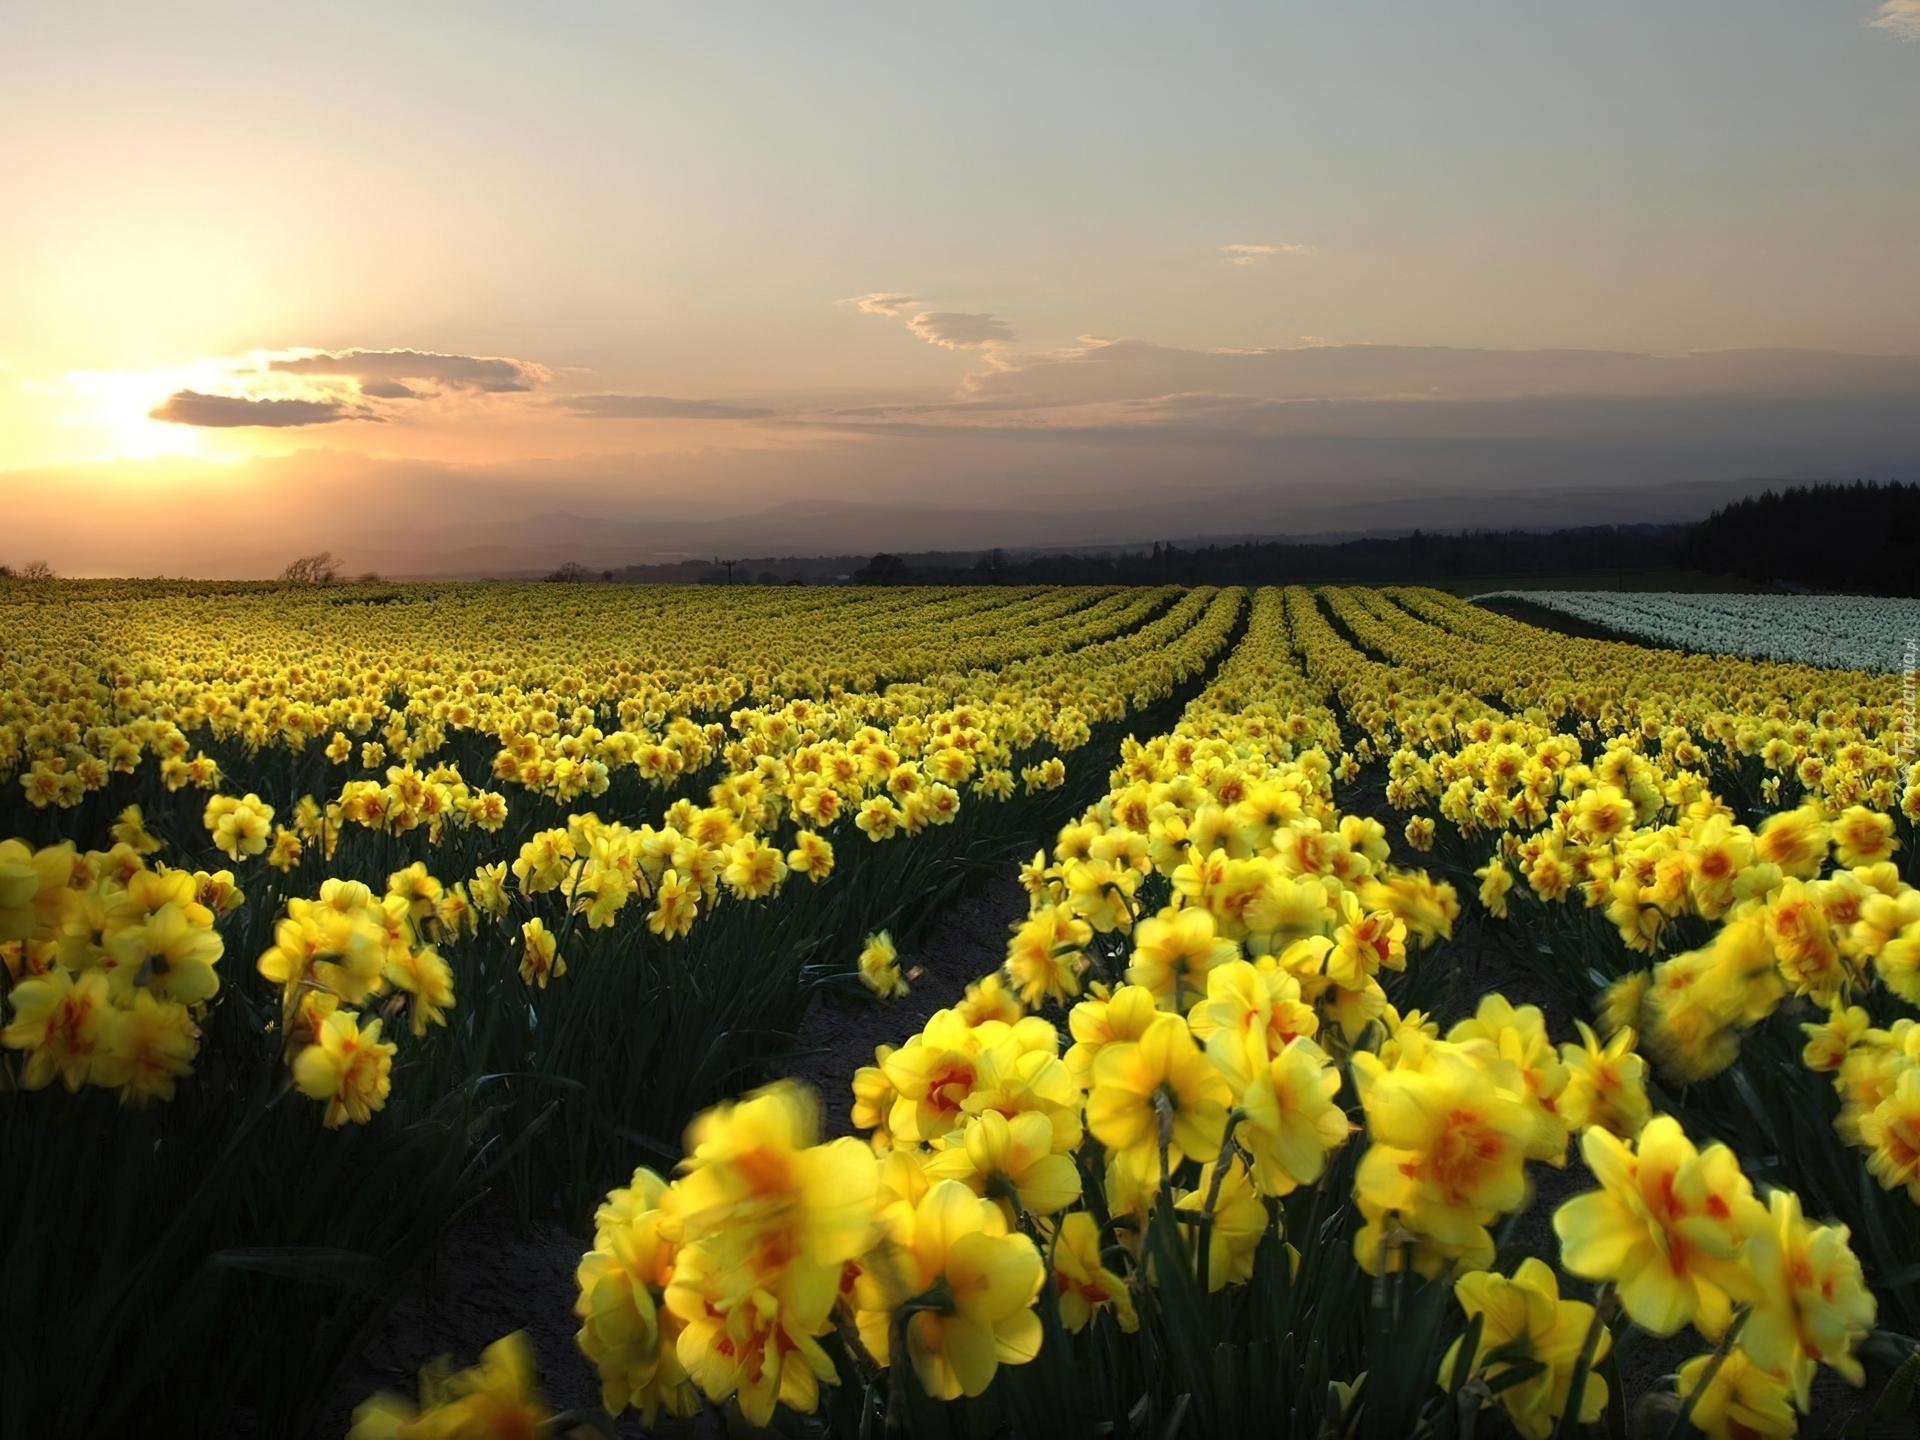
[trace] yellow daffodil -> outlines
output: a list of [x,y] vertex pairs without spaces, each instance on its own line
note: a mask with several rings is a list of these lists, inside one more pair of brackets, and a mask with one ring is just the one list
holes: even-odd
[[491,1437],[495,1440],[534,1440],[545,1432],[551,1414],[539,1392],[532,1348],[524,1332],[517,1331],[487,1346],[477,1367],[453,1374],[443,1359],[421,1371],[419,1408],[390,1393],[378,1394],[356,1408],[348,1440],[453,1440],[457,1437]]
[[1162,1007],[1185,1013],[1207,996],[1210,972],[1241,957],[1237,943],[1218,935],[1214,916],[1205,908],[1191,907],[1180,909],[1163,909],[1156,917],[1142,921],[1134,934],[1134,946],[1126,975],[1127,983],[1150,991]]
[[[1202,1167],[1196,1189],[1176,1197],[1175,1210],[1197,1217],[1206,1212],[1208,1198],[1213,1196],[1212,1219],[1208,1232],[1208,1291],[1217,1293],[1228,1285],[1245,1283],[1253,1273],[1259,1243],[1273,1224],[1265,1203],[1251,1181],[1244,1163],[1235,1155],[1224,1173],[1218,1171],[1218,1161],[1210,1161]],[[1217,1191],[1215,1187],[1216,1173],[1220,1176]]]
[[[1372,1142],[1356,1171],[1355,1194],[1377,1213],[1395,1213],[1407,1230],[1447,1246],[1478,1248],[1484,1243],[1485,1227],[1498,1214],[1518,1208],[1525,1196],[1524,1159],[1536,1132],[1535,1118],[1520,1098],[1500,1088],[1493,1073],[1470,1050],[1435,1046],[1423,1071],[1387,1070],[1375,1056],[1357,1052],[1350,1063]],[[1382,1260],[1356,1242],[1356,1254],[1364,1268],[1375,1274]]]
[[1209,1055],[1226,1054],[1246,1067],[1221,1061],[1220,1070],[1237,1092],[1236,1104],[1245,1117],[1234,1133],[1251,1158],[1254,1183],[1262,1195],[1281,1196],[1319,1180],[1330,1152],[1345,1143],[1353,1127],[1334,1099],[1341,1085],[1340,1072],[1311,1040],[1297,1037],[1269,1058],[1256,1042],[1242,1041],[1240,1056],[1233,1056],[1229,1045],[1209,1043]]
[[906,995],[909,987],[900,972],[896,948],[889,932],[881,931],[868,936],[857,962],[857,971],[864,985],[882,999],[896,998]]
[[123,1103],[142,1105],[154,1100],[172,1100],[178,1079],[191,1073],[201,1036],[185,1005],[175,1000],[157,999],[149,990],[134,991],[127,1006],[115,1008],[108,1020],[105,1048],[94,1060],[91,1079],[98,1085],[119,1089]]
[[1189,1024],[1196,1038],[1212,1046],[1215,1036],[1230,1032],[1235,1042],[1257,1040],[1269,1055],[1278,1053],[1296,1038],[1315,1036],[1320,1023],[1316,1012],[1302,1000],[1302,981],[1279,963],[1265,957],[1258,966],[1236,959],[1209,971],[1206,998],[1189,1013]]
[[382,1022],[377,1017],[361,1027],[353,1011],[336,1010],[320,1026],[314,1043],[301,1050],[294,1060],[293,1075],[296,1085],[307,1097],[327,1102],[323,1122],[327,1128],[337,1128],[350,1118],[356,1124],[367,1124],[373,1112],[384,1108],[391,1086],[391,1065],[397,1046],[380,1040]]
[[1138,1040],[1159,1014],[1155,995],[1142,986],[1120,986],[1105,998],[1097,996],[1076,1005],[1069,1015],[1069,1028],[1074,1040],[1064,1059],[1075,1084],[1084,1090],[1091,1086],[1094,1062],[1101,1050],[1117,1042]]
[[1654,1334],[1669,1335],[1690,1322],[1710,1340],[1725,1330],[1735,1301],[1749,1302],[1758,1295],[1747,1257],[1746,1240],[1766,1219],[1731,1151],[1718,1143],[1698,1152],[1672,1117],[1660,1115],[1647,1122],[1634,1148],[1597,1126],[1583,1133],[1580,1151],[1601,1188],[1566,1201],[1553,1216],[1566,1270],[1587,1279],[1615,1281],[1624,1308],[1634,1321]]
[[924,1392],[940,1400],[983,1394],[1002,1364],[1024,1364],[1038,1355],[1042,1337],[1041,1321],[1031,1308],[1047,1275],[1039,1255],[1028,1236],[1009,1232],[1000,1208],[955,1180],[935,1183],[895,1227],[887,1269],[893,1292],[890,1306],[861,1308],[858,1328],[868,1351],[883,1365],[899,1359],[892,1350],[897,1320],[903,1315],[907,1357]]
[[525,922],[521,929],[522,949],[519,971],[523,983],[545,989],[550,978],[556,978],[566,973],[566,962],[557,952],[557,937],[547,931],[543,921],[536,917]]
[[1767,1218],[1749,1235],[1748,1256],[1761,1293],[1740,1336],[1741,1346],[1758,1365],[1785,1375],[1802,1412],[1810,1410],[1810,1388],[1818,1362],[1831,1366],[1857,1387],[1865,1382],[1865,1370],[1851,1352],[1873,1328],[1877,1301],[1864,1284],[1860,1263],[1850,1248],[1848,1227],[1812,1225],[1803,1218],[1798,1196],[1779,1189],[1770,1194]]
[[1013,922],[1014,935],[1007,947],[1005,969],[1024,1006],[1036,1008],[1049,999],[1062,1004],[1080,994],[1080,972],[1085,963],[1084,952],[1092,937],[1092,927],[1062,906],[1050,905],[1037,909],[1024,920]]
[[58,965],[47,973],[15,984],[7,998],[14,1018],[0,1034],[0,1044],[28,1052],[20,1083],[29,1090],[44,1088],[57,1076],[68,1091],[78,1091],[100,1061],[110,1032],[111,1014],[107,975],[95,969],[76,976]]
[[990,1108],[970,1117],[962,1131],[926,1161],[926,1172],[932,1180],[957,1179],[974,1191],[1001,1204],[1011,1222],[1018,1218],[1014,1210],[1041,1216],[1052,1216],[1080,1197],[1081,1175],[1071,1155],[1054,1151],[1054,1125],[1047,1115],[1035,1109],[1007,1117]]
[[1585,1021],[1575,1021],[1582,1043],[1561,1045],[1560,1051],[1568,1076],[1558,1098],[1557,1111],[1571,1131],[1577,1133],[1595,1124],[1624,1140],[1635,1141],[1652,1113],[1645,1087],[1647,1065],[1634,1049],[1636,1034],[1630,1026],[1618,1028],[1604,1047]]
[[[1572,1377],[1593,1318],[1593,1306],[1561,1298],[1554,1270],[1537,1258],[1523,1260],[1510,1279],[1487,1270],[1464,1275],[1455,1282],[1455,1296],[1467,1317],[1481,1316],[1482,1326],[1466,1373],[1494,1382],[1513,1367],[1531,1362],[1544,1367],[1530,1377],[1501,1387],[1482,1401],[1482,1409],[1500,1403],[1526,1440],[1548,1440],[1570,1401]],[[1577,1419],[1583,1424],[1595,1423],[1611,1398],[1604,1377],[1591,1371],[1585,1378]],[[1449,1387],[1459,1367],[1461,1341],[1457,1339],[1440,1362],[1439,1384]],[[1603,1325],[1592,1358],[1596,1364],[1608,1355],[1612,1337]],[[1495,1350],[1506,1358],[1488,1361]]]
[[1174,1015],[1160,1015],[1138,1039],[1104,1046],[1095,1060],[1086,1111],[1086,1127],[1115,1157],[1122,1157],[1139,1175],[1158,1176],[1162,1154],[1169,1171],[1187,1158],[1210,1160],[1219,1149],[1231,1093],[1219,1072],[1195,1044],[1185,1023]]
[[[1755,1363],[1738,1345],[1717,1360],[1710,1354],[1699,1355],[1681,1365],[1676,1377],[1676,1393],[1683,1398],[1700,1391],[1688,1416],[1693,1428],[1710,1440],[1767,1440],[1771,1437],[1789,1437],[1798,1433],[1790,1386],[1781,1376]],[[1706,1372],[1714,1366],[1710,1380]]]
[[1051,1251],[1061,1324],[1070,1334],[1082,1332],[1100,1310],[1109,1308],[1123,1332],[1134,1333],[1140,1324],[1125,1280],[1105,1266],[1099,1243],[1099,1228],[1093,1216],[1084,1210],[1071,1212],[1061,1218]]

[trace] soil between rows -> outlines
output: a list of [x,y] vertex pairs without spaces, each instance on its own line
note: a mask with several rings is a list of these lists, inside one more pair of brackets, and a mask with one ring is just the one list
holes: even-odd
[[[472,1364],[487,1344],[517,1329],[526,1329],[536,1355],[549,1404],[558,1410],[598,1406],[601,1391],[594,1369],[575,1345],[575,1267],[590,1242],[551,1222],[517,1235],[505,1201],[483,1206],[473,1220],[449,1228],[429,1269],[377,1320],[365,1343],[337,1373],[326,1407],[311,1433],[313,1440],[338,1440],[349,1430],[353,1408],[383,1388],[412,1398],[421,1365],[444,1354],[460,1365]],[[827,1136],[852,1135],[850,1083],[855,1070],[872,1062],[875,1045],[901,1043],[936,1011],[958,1002],[968,984],[1000,966],[1010,923],[1026,913],[1026,895],[1009,873],[946,912],[921,950],[902,954],[903,970],[914,972],[907,997],[879,1003],[863,990],[816,992],[799,1025],[800,1048],[782,1071],[814,1088],[822,1102],[822,1129]],[[620,1426],[622,1435],[642,1436],[643,1428],[630,1417]],[[609,1188],[626,1177],[608,1177]]]

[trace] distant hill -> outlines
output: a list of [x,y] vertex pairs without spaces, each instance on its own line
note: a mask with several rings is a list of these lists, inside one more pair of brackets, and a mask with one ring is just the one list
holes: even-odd
[[964,566],[922,563],[915,557],[879,554],[853,575],[856,584],[1059,583],[1092,584],[1266,584],[1341,580],[1395,582],[1549,574],[1590,575],[1678,568],[1691,527],[1683,525],[1583,526],[1555,531],[1464,531],[1454,534],[1419,531],[1396,537],[1364,537],[1332,543],[1252,542],[1184,548],[1170,543],[1121,553],[1024,555],[992,550]]
[[970,584],[1266,584],[1304,582],[1425,583],[1468,591],[1518,580],[1595,588],[1688,589],[1786,588],[1905,595],[1920,594],[1920,484],[1858,482],[1773,489],[1723,506],[1702,522],[1595,525],[1545,529],[1414,530],[1410,533],[1195,540],[1134,546],[887,552],[877,554],[685,559],[604,568],[574,563],[552,577],[617,583],[943,585]]

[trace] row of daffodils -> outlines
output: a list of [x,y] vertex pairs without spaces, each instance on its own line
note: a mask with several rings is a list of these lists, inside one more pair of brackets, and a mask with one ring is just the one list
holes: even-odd
[[155,769],[168,788],[222,789],[219,751],[316,760],[294,774],[377,784],[387,766],[431,769],[449,762],[566,804],[632,777],[637,789],[658,789],[723,759],[738,774],[793,732],[845,737],[866,726],[909,726],[969,704],[986,712],[984,729],[1015,747],[1120,713],[1168,668],[1161,652],[1201,617],[1213,593],[1162,590],[814,591],[631,588],[557,593],[552,587],[422,586],[381,592],[267,587],[208,593],[78,582],[45,603],[10,605],[8,648],[0,658],[0,776],[13,776],[34,808],[72,809],[103,789],[109,776]]
[[[644,1167],[604,1201],[579,1272],[579,1347],[599,1370],[605,1411],[657,1423],[714,1405],[756,1427],[789,1412],[827,1417],[835,1434],[976,1432],[1457,1436],[1500,1423],[1533,1440],[1587,1432],[1784,1437],[1812,1410],[1821,1368],[1859,1387],[1870,1336],[1896,1361],[1914,1344],[1875,1330],[1878,1306],[1846,1224],[1810,1218],[1792,1187],[1755,1182],[1731,1147],[1690,1132],[1666,1099],[1729,1061],[1742,1036],[1797,995],[1832,1012],[1807,1026],[1806,1063],[1838,1075],[1849,1132],[1886,1185],[1915,1179],[1889,1158],[1911,1132],[1873,1108],[1920,1084],[1920,1046],[1910,1019],[1882,1031],[1846,1000],[1875,982],[1916,1001],[1920,898],[1892,867],[1895,821],[1862,793],[1846,806],[1820,791],[1752,829],[1736,823],[1673,736],[1674,714],[1640,744],[1640,709],[1607,695],[1505,715],[1486,698],[1543,677],[1489,673],[1473,692],[1449,691],[1441,663],[1395,671],[1345,637],[1396,625],[1409,649],[1449,617],[1456,645],[1486,637],[1481,618],[1423,594],[1433,621],[1380,597],[1266,590],[1236,651],[1169,733],[1124,747],[1108,793],[1022,869],[1030,913],[1015,923],[1003,966],[853,1077],[850,1120],[867,1139],[826,1139],[814,1097],[785,1081],[697,1118],[672,1179]],[[1492,844],[1470,904],[1493,925],[1584,892],[1617,946],[1619,980],[1595,966],[1577,1040],[1552,1044],[1541,1009],[1487,992],[1446,1028],[1412,1004],[1447,994],[1448,939],[1462,914],[1453,886],[1391,862],[1385,826],[1335,806],[1334,783],[1376,761],[1401,808],[1436,800],[1451,834]],[[520,1336],[419,1407],[385,1394],[361,1408],[355,1436],[482,1433],[479,1423],[568,1426],[541,1406]],[[1618,1344],[1686,1331],[1700,1348],[1627,1419]],[[1579,1158],[1584,1180],[1552,1211],[1552,1241],[1540,1256],[1504,1244],[1542,1174]],[[893,944],[876,935],[861,958],[862,977],[882,996],[905,992]],[[1721,744],[1732,755],[1780,696],[1736,697]],[[1348,728],[1375,670],[1395,675],[1375,696],[1380,724]],[[1675,934],[1711,923],[1715,939],[1650,965]],[[1840,746],[1861,745],[1858,709],[1829,718]],[[1434,845],[1432,820],[1407,832],[1416,849]]]
[[1729,655],[1876,672],[1897,672],[1912,665],[1907,648],[1920,634],[1920,600],[1842,596],[1548,591],[1496,591],[1481,599],[1523,601],[1625,635],[1711,655]]
[[[110,814],[110,849],[0,842],[0,948],[13,984],[3,1044],[22,1053],[21,1084],[112,1087],[137,1104],[170,1097],[195,1060],[204,1011],[218,994],[225,941],[213,921],[247,901],[235,871],[256,876],[273,933],[255,968],[278,991],[280,1043],[300,1089],[325,1105],[325,1124],[365,1123],[389,1096],[397,1014],[417,1039],[455,1004],[454,946],[508,953],[530,991],[568,973],[561,937],[622,928],[674,942],[717,907],[775,899],[790,881],[816,886],[835,872],[837,847],[871,848],[953,823],[966,795],[990,803],[1058,788],[1092,725],[1162,697],[1220,650],[1244,604],[1241,592],[1075,592],[975,596],[882,605],[883,635],[914,614],[1009,635],[999,668],[891,684],[885,691],[776,700],[792,676],[781,676],[764,704],[735,707],[725,725],[676,716],[649,739],[659,710],[704,703],[683,681],[671,701],[604,691],[552,726],[554,693],[425,684],[434,670],[401,666],[302,720],[295,700],[272,729],[252,731],[262,695],[224,707],[224,680],[170,705],[204,669],[189,662],[180,679],[132,684],[67,716],[14,727],[35,757],[17,782],[30,805],[60,815],[70,780],[83,798],[123,773],[147,788],[147,809],[171,811],[171,833],[134,803]],[[384,770],[384,778],[345,779],[331,799],[223,793],[230,777],[187,736],[292,749],[337,721],[364,734],[384,712],[384,739],[353,745],[342,732],[315,757],[326,768]],[[625,765],[657,792],[684,778],[705,783],[707,804],[681,794],[638,825],[572,812],[548,829],[510,822],[562,776],[567,799],[646,800],[610,794],[608,760]],[[491,766],[501,791],[470,786],[453,760],[426,761],[465,733],[501,744]],[[328,662],[287,650],[264,691],[327,683]],[[159,852],[207,852],[230,867],[211,872],[167,866]],[[719,602],[695,590],[679,618],[696,633]],[[873,606],[862,598],[807,611],[849,623]],[[830,675],[843,674],[875,637],[857,629]],[[72,734],[73,764],[33,747]],[[707,697],[723,704],[744,698],[737,682]],[[582,697],[576,676],[555,681],[556,692]],[[396,871],[364,861],[418,855]],[[410,741],[405,717],[429,715]]]

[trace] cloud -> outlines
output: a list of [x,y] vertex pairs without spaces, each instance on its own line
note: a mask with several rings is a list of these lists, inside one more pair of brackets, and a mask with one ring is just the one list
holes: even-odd
[[1287,348],[1230,351],[1186,349],[1130,339],[1021,359],[1017,365],[977,373],[965,381],[964,398],[1005,407],[1062,408],[1210,394],[1282,402],[1386,402],[1499,401],[1532,396],[1633,396],[1674,400],[1708,396],[1913,396],[1920,393],[1920,356],[1866,356],[1788,349],[1710,351],[1679,355],[1573,350],[1511,350],[1327,344]]
[[930,343],[950,349],[964,349],[990,347],[1011,344],[1014,339],[1013,331],[1001,320],[992,314],[937,311],[927,311],[914,315],[907,323],[910,330]]
[[296,427],[356,419],[376,420],[380,418],[336,400],[264,399],[204,394],[190,389],[177,391],[148,413],[150,419],[176,424],[214,428],[253,427]]
[[773,411],[767,408],[738,406],[709,400],[643,395],[600,394],[560,397],[548,402],[550,406],[581,417],[599,419],[755,419],[773,415]]
[[917,297],[898,293],[877,292],[838,302],[855,305],[864,313],[903,319],[911,332],[932,344],[950,349],[987,349],[1011,345],[1015,335],[1008,325],[996,316],[986,313],[927,310],[907,316],[908,309],[922,302]]
[[1883,29],[1903,41],[1920,41],[1920,0],[1886,0],[1873,17],[1865,22],[1870,26]]
[[876,292],[856,297],[851,297],[838,303],[855,305],[862,313],[896,316],[918,303],[917,297],[896,293]]
[[[359,383],[364,393],[391,398],[421,398],[419,393],[404,385],[406,381],[430,382],[454,390],[482,393],[527,392],[550,377],[545,368],[534,363],[500,357],[479,357],[404,350],[367,350],[358,348],[335,352],[320,352],[273,360],[268,366],[272,371],[300,375],[349,378]],[[396,382],[406,394],[394,393]],[[368,389],[369,382],[384,389]]]
[[1278,254],[1315,254],[1312,246],[1296,243],[1282,243],[1277,245],[1255,244],[1229,244],[1221,248],[1229,263],[1239,266],[1253,265]]

